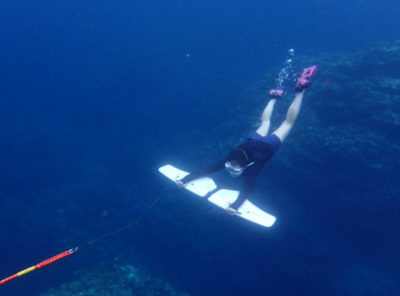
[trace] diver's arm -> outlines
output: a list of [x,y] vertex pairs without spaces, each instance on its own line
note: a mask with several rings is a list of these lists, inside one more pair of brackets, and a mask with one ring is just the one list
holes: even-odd
[[222,161],[219,161],[210,166],[203,169],[190,174],[180,180],[180,181],[182,184],[183,185],[196,179],[200,178],[204,176],[225,168],[225,160],[220,160]]
[[256,178],[256,176],[249,176],[251,177],[247,177],[243,186],[242,190],[241,190],[239,195],[235,202],[230,205],[230,207],[236,210],[242,205],[249,196],[254,187]]
[[237,210],[245,201],[249,196],[254,187],[256,179],[258,175],[263,167],[265,162],[256,162],[256,163],[247,169],[249,170],[244,183],[242,190],[241,190],[239,195],[235,202],[230,205],[230,208]]

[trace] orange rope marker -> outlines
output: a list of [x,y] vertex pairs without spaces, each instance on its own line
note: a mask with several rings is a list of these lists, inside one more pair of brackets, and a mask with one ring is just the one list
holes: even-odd
[[53,263],[68,256],[72,254],[78,250],[78,248],[74,248],[61,253],[56,255],[37,264],[21,271],[0,281],[0,285],[4,284],[17,278],[27,274],[38,269]]

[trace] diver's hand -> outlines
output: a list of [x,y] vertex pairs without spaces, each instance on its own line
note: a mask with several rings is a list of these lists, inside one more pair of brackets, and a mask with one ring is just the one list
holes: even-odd
[[229,215],[234,216],[239,212],[235,209],[231,207],[227,207],[229,208],[226,208],[226,212],[227,211]]
[[187,185],[181,180],[176,180],[176,184],[177,184],[179,188],[183,188]]

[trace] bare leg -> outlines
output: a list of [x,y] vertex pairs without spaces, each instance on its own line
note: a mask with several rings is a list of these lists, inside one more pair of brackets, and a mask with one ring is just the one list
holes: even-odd
[[286,139],[289,133],[292,128],[295,121],[300,111],[303,98],[304,94],[304,89],[302,92],[296,93],[295,97],[293,101],[289,107],[287,112],[285,121],[283,122],[277,130],[272,133],[276,135],[277,136],[278,136],[282,143],[285,139]]
[[262,121],[260,126],[257,130],[256,132],[260,135],[264,137],[267,135],[270,127],[270,120],[274,107],[275,104],[277,100],[275,99],[271,99],[268,103],[263,112],[261,120]]

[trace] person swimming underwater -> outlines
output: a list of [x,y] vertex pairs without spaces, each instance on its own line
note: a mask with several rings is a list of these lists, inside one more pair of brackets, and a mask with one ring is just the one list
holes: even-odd
[[311,80],[316,73],[317,67],[315,65],[304,70],[297,82],[295,89],[296,93],[293,101],[289,107],[284,121],[272,134],[268,135],[270,124],[270,119],[276,102],[283,94],[283,90],[273,90],[269,91],[270,99],[262,114],[260,127],[254,132],[249,135],[247,141],[231,150],[227,157],[204,169],[192,173],[177,181],[178,186],[183,187],[190,182],[194,180],[225,168],[233,177],[237,177],[242,176],[246,178],[242,189],[237,199],[226,209],[230,215],[235,215],[240,207],[248,197],[254,186],[256,178],[264,166],[273,156],[287,137],[295,122],[300,111],[305,91],[311,84]]

